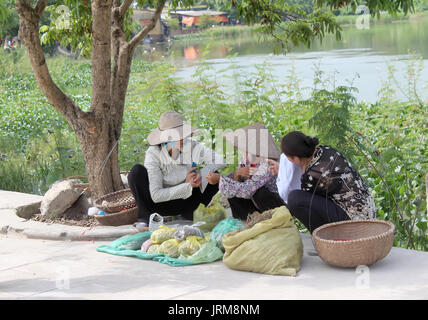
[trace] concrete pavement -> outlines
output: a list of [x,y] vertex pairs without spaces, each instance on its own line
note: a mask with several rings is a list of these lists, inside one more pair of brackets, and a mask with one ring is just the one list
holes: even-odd
[[157,262],[117,256],[96,252],[96,247],[107,242],[73,241],[55,241],[31,239],[19,239],[0,236],[0,299],[191,299],[314,299],[428,299],[428,253],[396,248],[383,260],[358,272],[354,269],[346,269],[330,267],[317,256],[313,255],[314,250],[309,235],[302,235],[305,249],[301,269],[296,277],[274,276],[231,270],[220,261],[215,263],[183,267],[171,267]]
[[[134,230],[132,226],[116,227],[100,227],[98,237],[74,237],[85,228],[56,225],[47,225],[41,222],[27,221],[16,216],[12,197],[19,196],[0,192],[0,243],[0,299],[204,299],[395,299],[428,299],[428,253],[398,248],[393,248],[387,257],[371,266],[357,269],[334,268],[326,264],[316,255],[309,235],[303,233],[304,253],[301,269],[296,277],[274,276],[231,270],[220,261],[215,263],[183,267],[171,267],[157,262],[117,256],[102,253],[95,250],[97,246],[109,243],[101,240],[109,234],[113,239]],[[63,241],[31,239],[32,235]],[[72,239],[81,241],[66,241]],[[61,237],[61,232],[66,234]]]

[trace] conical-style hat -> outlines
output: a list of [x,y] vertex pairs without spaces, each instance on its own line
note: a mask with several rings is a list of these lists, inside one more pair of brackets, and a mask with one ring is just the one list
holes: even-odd
[[167,112],[161,115],[159,122],[158,127],[150,133],[147,139],[150,145],[157,145],[166,142],[174,141],[178,141],[185,138],[200,132],[196,129],[185,123],[182,115],[176,112],[172,112]]
[[257,123],[236,130],[232,132],[225,133],[223,136],[227,141],[243,152],[247,152],[254,155],[266,158],[275,159],[279,159],[281,155],[280,149],[275,142],[273,138],[263,123]]

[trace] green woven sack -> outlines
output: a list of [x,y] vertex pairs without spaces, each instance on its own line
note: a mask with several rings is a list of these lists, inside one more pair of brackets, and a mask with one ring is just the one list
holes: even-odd
[[256,272],[274,275],[282,275],[295,276],[299,270],[303,254],[303,246],[300,234],[289,211],[284,205],[274,209],[271,219],[265,220],[257,223],[250,228],[236,231],[227,234],[222,238],[222,242],[225,249],[225,253],[222,261],[231,269]]

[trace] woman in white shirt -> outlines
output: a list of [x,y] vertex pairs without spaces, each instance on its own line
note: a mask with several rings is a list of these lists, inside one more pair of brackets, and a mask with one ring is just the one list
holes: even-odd
[[302,174],[301,172],[301,168],[297,165],[288,160],[288,158],[282,153],[280,157],[280,163],[272,162],[273,166],[272,169],[276,166],[278,167],[271,171],[275,174],[278,174],[276,182],[279,194],[282,199],[286,204],[288,201],[288,196],[291,191],[301,189],[301,178]]
[[[218,184],[209,184],[205,178],[208,172],[214,172],[226,166],[225,161],[222,157],[200,143],[190,138],[199,131],[186,124],[185,125],[183,116],[176,112],[167,112],[161,116],[158,127],[147,137],[150,146],[146,152],[144,166],[140,164],[134,165],[128,176],[129,185],[137,204],[139,212],[139,218],[148,223],[149,215],[156,212],[164,216],[182,215],[186,219],[192,220],[194,211],[200,203],[207,205],[218,191]],[[198,171],[193,165],[204,167]]]

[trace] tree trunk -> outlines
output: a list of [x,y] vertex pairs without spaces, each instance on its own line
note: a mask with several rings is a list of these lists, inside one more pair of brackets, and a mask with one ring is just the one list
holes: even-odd
[[[133,53],[138,45],[154,27],[159,18],[166,0],[159,1],[151,22],[132,39],[128,43],[123,29],[124,19],[126,13],[133,0],[91,0],[92,19],[92,97],[90,111],[85,113],[78,105],[56,86],[50,75],[42,49],[40,41],[38,25],[42,14],[50,0],[39,0],[33,9],[27,0],[17,0],[16,6],[20,19],[19,36],[27,50],[35,77],[39,87],[46,97],[51,105],[61,113],[72,128],[80,143],[86,167],[87,174],[93,198],[118,190],[122,189],[123,185],[120,176],[118,157],[118,143],[121,133],[126,94],[130,73]],[[113,70],[111,66],[111,58],[113,54]]]
[[92,98],[90,111],[95,114],[98,125],[89,137],[85,135],[80,140],[81,145],[92,194],[98,196],[118,190],[122,189],[123,185],[121,181],[118,160],[117,143],[120,137],[121,129],[114,114],[117,106],[113,104],[111,93],[111,34],[105,31],[110,29],[112,18],[112,0],[92,0],[92,7]]
[[81,139],[79,138],[86,167],[86,170],[92,194],[94,198],[118,190],[123,189],[123,185],[120,176],[118,160],[118,147],[117,142],[118,138],[115,134],[115,130],[111,125],[107,125],[102,132],[95,140],[88,137]]

